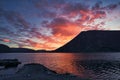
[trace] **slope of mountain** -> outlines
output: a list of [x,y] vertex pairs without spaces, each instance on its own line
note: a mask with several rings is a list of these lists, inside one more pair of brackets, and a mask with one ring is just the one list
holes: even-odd
[[59,48],[56,50],[54,51],[59,52],[119,52],[120,50],[120,31],[101,31],[93,30],[91,31],[84,31],[82,32],[72,40],[63,46]]

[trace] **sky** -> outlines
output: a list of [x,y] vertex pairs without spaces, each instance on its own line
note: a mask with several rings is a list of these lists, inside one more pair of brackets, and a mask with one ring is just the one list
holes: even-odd
[[4,44],[10,46],[8,47],[23,48],[28,48],[38,50],[54,50],[66,44],[67,43],[80,33],[80,32],[90,30],[120,30],[120,0],[0,0],[0,44]]

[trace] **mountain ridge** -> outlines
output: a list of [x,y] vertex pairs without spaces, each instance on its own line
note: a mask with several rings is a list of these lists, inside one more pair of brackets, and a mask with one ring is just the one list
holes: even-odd
[[69,42],[61,47],[55,50],[57,52],[120,52],[120,31],[113,31],[103,30],[105,31],[101,30],[92,30],[88,31],[84,31],[79,34],[73,39]]
[[11,48],[6,45],[2,44],[0,44],[0,53],[28,53],[41,52],[48,52],[44,50],[36,50],[25,48]]

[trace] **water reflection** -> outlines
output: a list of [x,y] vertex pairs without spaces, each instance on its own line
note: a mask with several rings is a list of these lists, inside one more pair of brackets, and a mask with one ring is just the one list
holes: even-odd
[[46,53],[48,54],[44,53],[43,54],[39,53],[19,54],[14,54],[10,53],[12,54],[0,54],[0,59],[15,59],[13,58],[19,59],[22,63],[22,65],[21,66],[28,63],[38,63],[42,64],[52,70],[54,70],[59,73],[70,73],[81,76],[81,77],[90,78],[93,80],[119,80],[120,78],[120,55],[119,53],[109,54],[111,53],[107,54],[103,54],[99,53],[100,54],[95,53],[97,54],[91,54],[93,53],[88,54],[80,53],[82,54],[66,53]]
[[[75,58],[74,54],[68,54],[60,53],[56,53],[54,54],[42,54],[44,55],[40,54],[42,55],[36,54],[34,56],[34,60],[33,58],[34,63],[40,63],[44,65],[53,70],[57,71],[59,73],[73,73],[77,75],[80,74],[82,75],[79,71],[77,66],[74,64],[75,60]],[[79,59],[83,57],[81,56],[80,56]],[[80,70],[80,67],[79,68]],[[82,68],[81,69],[82,71]]]

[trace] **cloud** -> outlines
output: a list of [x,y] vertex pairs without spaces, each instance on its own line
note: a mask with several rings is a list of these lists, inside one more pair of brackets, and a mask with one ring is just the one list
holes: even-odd
[[9,39],[0,39],[0,41],[2,41],[6,43],[8,43],[12,41]]
[[[0,26],[0,38],[5,39],[4,41],[6,42],[10,40],[10,43],[16,44],[20,47],[30,47],[34,49],[43,49],[52,50],[57,48],[63,45],[72,39],[83,30],[94,30],[104,29],[104,27],[102,27],[106,24],[107,20],[107,16],[111,13],[108,14],[109,11],[112,11],[116,9],[120,4],[120,3],[116,3],[104,5],[105,3],[102,1],[98,1],[94,4],[95,3],[89,4],[85,2],[87,1],[83,1],[61,0],[32,0],[32,5],[28,6],[32,9],[30,11],[26,9],[29,9],[25,7],[20,6],[22,7],[20,9],[26,8],[24,9],[27,10],[23,12],[20,10],[12,10],[0,9],[0,18],[3,17],[1,20],[6,23],[0,23],[3,26]],[[90,0],[88,1],[91,2]]]
[[67,4],[63,7],[63,14],[68,14],[72,13],[72,12],[76,14],[79,13],[80,10],[84,11],[88,10],[88,5],[80,3],[72,4],[73,3],[69,4],[71,3]]
[[[12,24],[13,26],[18,28],[19,29],[24,30],[22,29],[27,29],[31,27],[30,23],[25,20],[23,16],[23,14],[22,16],[19,12],[11,11],[7,11],[3,9],[0,9],[0,13],[1,11],[0,16],[2,16],[6,19],[8,23]],[[21,28],[20,29],[20,27],[21,27]]]
[[101,1],[97,1],[99,2],[96,2],[94,6],[91,8],[94,10],[100,9],[102,4],[104,3]]
[[56,18],[50,23],[45,26],[48,27],[52,29],[53,33],[53,35],[58,35],[58,34],[62,36],[69,36],[74,35],[79,32],[79,29],[78,29],[76,24],[64,18],[63,18],[59,17],[61,18]]
[[108,5],[108,8],[112,10],[113,9],[117,8],[118,5],[116,4],[112,4]]
[[3,39],[3,42],[10,42],[10,40],[8,39]]
[[[34,41],[30,39],[27,39],[23,42],[28,43],[27,47],[28,46],[30,48],[34,48],[36,50],[41,49],[41,50],[45,48],[47,49],[45,50],[51,50],[57,48],[55,47],[56,43],[53,43],[49,41],[48,42],[44,44],[37,42]],[[51,40],[48,38],[47,38],[47,39]],[[47,41],[47,40],[46,39],[46,41]],[[50,47],[50,45],[51,45],[51,46]]]
[[88,5],[83,5],[80,3],[77,4],[63,4],[65,5],[61,8],[63,12],[57,16],[53,18],[50,22],[48,21],[43,21],[42,25],[47,28],[51,28],[52,32],[53,35],[49,37],[46,38],[42,36],[42,38],[46,40],[46,42],[48,41],[48,43],[46,43],[44,44],[47,45],[49,44],[50,41],[50,43],[55,44],[53,43],[60,44],[53,48],[55,49],[56,49],[56,48],[61,46],[69,41],[79,33],[83,30],[99,29],[105,29],[100,26],[103,26],[105,23],[102,21],[98,23],[96,23],[94,22],[98,19],[102,19],[106,17],[106,12],[103,10],[94,10],[90,9]]
[[104,10],[102,9],[107,10],[112,10],[116,8],[120,5],[118,1],[118,3],[107,4],[109,5],[103,6],[103,3],[105,2],[99,1],[91,8],[94,10]]
[[[6,22],[6,26],[4,23],[2,28],[1,26],[0,29],[2,30],[3,34],[12,35],[13,37],[17,37],[20,36],[18,37],[23,36],[29,36],[29,34],[26,34],[27,31],[28,33],[32,26],[31,25],[31,24],[26,21],[20,13],[12,11],[6,11],[2,9],[0,9],[1,13],[0,12],[0,16],[4,18]],[[6,28],[7,27],[9,28]]]
[[[33,3],[36,9],[37,8],[39,10],[40,10],[38,14],[36,14],[36,16],[44,18],[54,18],[58,15],[56,14],[59,14],[58,10],[61,8],[62,8],[62,5],[63,7],[66,2],[65,0],[49,0],[51,1],[47,0],[36,0],[38,1],[33,1]],[[51,4],[52,4],[52,5],[51,6]]]

